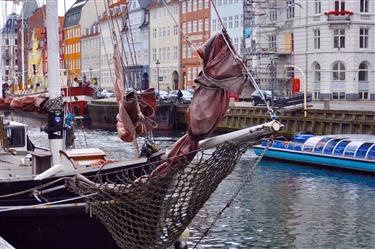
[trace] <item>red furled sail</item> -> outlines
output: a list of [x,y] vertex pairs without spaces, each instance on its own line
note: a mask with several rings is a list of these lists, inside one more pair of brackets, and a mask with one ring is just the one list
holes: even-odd
[[114,48],[114,59],[116,79],[115,84],[115,92],[117,101],[119,105],[119,112],[117,116],[117,123],[116,125],[119,137],[126,142],[131,142],[135,140],[136,135],[143,135],[153,130],[156,126],[156,122],[154,121],[156,105],[156,99],[155,92],[153,88],[148,89],[140,93],[130,92],[125,96],[124,91],[122,71],[122,65],[118,45],[116,44]]

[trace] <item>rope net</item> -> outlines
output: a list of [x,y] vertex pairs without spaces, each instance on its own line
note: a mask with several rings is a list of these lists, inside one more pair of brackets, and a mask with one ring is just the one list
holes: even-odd
[[80,195],[96,194],[85,199],[92,211],[106,227],[120,248],[166,248],[172,245],[179,237],[225,177],[231,173],[247,146],[230,143],[225,143],[214,150],[199,151],[192,162],[183,159],[179,161],[177,166],[166,174],[151,174],[155,166],[130,169],[116,172],[115,177],[107,175],[102,175],[94,182],[89,183],[84,180],[76,178],[68,183],[71,190]]

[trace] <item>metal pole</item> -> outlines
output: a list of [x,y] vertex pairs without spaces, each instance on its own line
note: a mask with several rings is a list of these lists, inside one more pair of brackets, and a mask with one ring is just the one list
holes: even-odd
[[[48,68],[48,86],[50,100],[61,96],[61,90],[59,78],[60,63],[59,50],[59,38],[58,7],[57,0],[50,0],[46,2],[46,20],[47,36]],[[59,151],[63,149],[63,138],[50,138],[50,146],[52,157],[52,165],[60,164],[60,158]]]
[[22,66],[21,64],[22,82],[22,87],[26,89],[27,85],[27,84],[25,80],[25,59],[24,52],[25,54],[24,38],[25,34],[24,25],[24,5],[22,9],[21,27],[22,28],[21,35],[21,60]]
[[157,60],[156,64],[157,74],[157,83],[158,97],[160,97],[160,91],[159,76],[159,66],[160,62]]
[[299,67],[295,65],[285,65],[285,67],[290,67],[295,68],[302,74],[304,82],[304,116],[306,119],[307,115],[307,74],[305,74],[304,70],[303,70]]

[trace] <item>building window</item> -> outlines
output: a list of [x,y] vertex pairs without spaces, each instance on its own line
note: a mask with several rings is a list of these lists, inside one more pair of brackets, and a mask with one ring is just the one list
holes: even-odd
[[359,94],[359,99],[362,100],[369,100],[369,92],[367,91],[360,91]]
[[155,27],[153,30],[153,38],[156,38],[157,36],[157,30]]
[[360,48],[368,48],[369,31],[368,29],[364,28],[360,28],[360,38],[359,36],[360,42]]
[[345,0],[335,0],[335,11],[345,11]]
[[203,31],[203,20],[201,19],[197,22],[199,22],[199,26],[198,29],[199,27],[198,31],[201,32]]
[[178,25],[174,25],[173,29],[173,33],[174,35],[178,35]]
[[321,0],[315,0],[314,5],[315,9],[314,7],[314,13],[317,14],[321,14]]
[[368,64],[366,62],[362,62],[359,66],[358,80],[361,82],[366,82],[370,81],[368,79]]
[[369,9],[369,1],[367,0],[360,0],[360,12],[367,13]]
[[205,18],[205,31],[209,31],[209,19],[207,18]]
[[335,29],[334,32],[334,48],[345,48],[345,29]]
[[192,12],[192,0],[188,0],[187,5],[187,12]]
[[345,92],[332,92],[332,99],[335,100],[345,100]]
[[276,35],[270,35],[269,38],[269,49],[273,51],[276,51]]
[[234,18],[234,27],[237,28],[239,27],[239,17],[237,14]]
[[318,29],[314,30],[314,49],[320,49],[320,31],[321,30]]
[[274,1],[273,3],[272,1],[269,12],[269,17],[271,22],[275,22],[277,19],[277,7]]
[[333,72],[332,70],[333,76],[333,80],[336,81],[345,81],[346,74],[345,71],[345,67],[343,63],[341,62],[335,62],[333,65]]
[[184,1],[181,2],[182,10],[182,14],[185,14],[186,12],[186,2]]
[[295,18],[294,17],[295,15],[294,0],[287,0],[287,19]]
[[314,99],[317,99],[315,100],[320,99],[320,91],[314,91]]
[[227,29],[228,26],[227,21],[227,17],[225,17],[221,20],[223,20],[223,24],[226,29]]
[[192,31],[192,26],[193,26],[191,21],[189,21],[188,24],[188,33],[191,33]]
[[320,82],[321,80],[321,67],[319,63],[315,63],[314,66],[314,82]]
[[197,0],[199,1],[198,6],[198,7],[201,11],[203,8],[203,0]]
[[213,19],[212,22],[212,30],[215,31],[216,31],[217,20],[215,19]]
[[204,5],[206,6],[204,6],[207,10],[209,7],[209,0],[204,0]]

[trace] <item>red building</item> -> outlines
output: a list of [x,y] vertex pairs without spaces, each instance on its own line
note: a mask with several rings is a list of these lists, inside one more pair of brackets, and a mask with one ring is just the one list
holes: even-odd
[[[210,0],[188,0],[180,2],[180,24],[183,31],[189,38],[189,40],[193,43],[195,47],[198,47],[210,38]],[[181,75],[180,84],[180,88],[184,89],[187,88],[191,88],[195,85],[194,80],[200,70],[200,60],[198,56],[187,43],[183,36],[180,36],[180,69]]]

